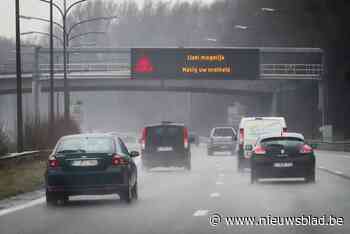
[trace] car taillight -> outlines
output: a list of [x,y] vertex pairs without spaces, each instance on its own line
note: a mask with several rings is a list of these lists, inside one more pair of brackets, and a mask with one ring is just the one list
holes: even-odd
[[255,153],[253,154],[260,155],[266,154],[266,151],[264,147],[260,146],[256,146],[253,151]]
[[305,144],[303,145],[302,145],[299,152],[302,154],[305,154],[312,153],[313,150],[312,147],[306,144]]
[[58,168],[59,166],[59,161],[54,157],[50,157],[48,162],[48,166],[51,168]]
[[188,148],[189,138],[188,129],[186,128],[184,128],[184,148]]
[[146,141],[146,137],[147,129],[145,128],[143,128],[142,132],[141,145],[141,149],[144,150],[145,148]]
[[241,128],[239,131],[239,142],[240,146],[242,146],[243,148],[244,138],[244,129]]
[[112,159],[112,165],[126,165],[128,164],[128,160],[123,157],[119,155],[114,155]]

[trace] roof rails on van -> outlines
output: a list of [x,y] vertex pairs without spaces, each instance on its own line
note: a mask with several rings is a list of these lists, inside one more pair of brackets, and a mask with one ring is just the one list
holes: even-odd
[[163,121],[160,123],[165,124],[171,124],[175,122],[170,121]]

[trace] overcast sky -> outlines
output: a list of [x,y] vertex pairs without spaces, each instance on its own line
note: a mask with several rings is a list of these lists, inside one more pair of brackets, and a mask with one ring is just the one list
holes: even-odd
[[[4,36],[8,38],[14,38],[15,34],[15,0],[0,0],[0,36]],[[43,18],[49,18],[49,8],[47,4],[38,0],[20,0],[20,8],[21,15],[32,16]],[[21,32],[36,31],[42,31],[47,25],[47,23],[35,21],[21,19]],[[144,0],[134,0],[140,4],[143,4]],[[68,3],[76,2],[76,0],[67,0]],[[63,0],[53,0],[57,3],[63,2]],[[202,0],[202,2],[211,2],[214,0]],[[182,1],[187,1],[192,2],[196,0],[179,0]],[[110,0],[120,2],[123,0]],[[57,19],[58,21],[58,15],[56,15]],[[89,1],[95,1],[91,0]]]

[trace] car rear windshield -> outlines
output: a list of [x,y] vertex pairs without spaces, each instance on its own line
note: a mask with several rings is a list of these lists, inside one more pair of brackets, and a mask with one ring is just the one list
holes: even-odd
[[216,128],[214,131],[213,136],[217,136],[228,137],[228,136],[230,137],[234,137],[234,133],[232,129],[230,128]]
[[264,134],[266,134],[275,133],[280,134],[283,128],[282,123],[280,120],[268,119],[262,119],[260,120],[251,120],[246,122],[244,127],[245,131],[245,135],[246,139],[251,139],[253,140]]
[[63,139],[59,144],[57,148],[56,152],[68,152],[66,153],[73,152],[71,153],[76,152],[97,153],[112,153],[114,149],[113,139],[106,137],[78,137],[76,138],[71,138]]
[[271,138],[263,139],[260,143],[262,146],[267,147],[273,145],[277,145],[285,147],[296,147],[304,143],[304,142],[302,139],[293,137],[274,137],[276,138]]
[[163,146],[171,146],[177,148],[183,148],[184,141],[183,140],[184,133],[183,132],[183,127],[181,126],[157,126],[153,127],[148,127],[147,130],[147,139],[146,143],[147,147],[154,148],[154,147]]
[[134,136],[122,136],[121,139],[122,139],[124,143],[133,143],[137,142],[137,138]]

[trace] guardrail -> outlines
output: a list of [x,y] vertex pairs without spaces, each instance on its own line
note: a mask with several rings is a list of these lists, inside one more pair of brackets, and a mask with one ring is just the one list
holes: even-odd
[[25,151],[27,152],[15,153],[11,153],[11,154],[0,157],[0,161],[4,160],[13,159],[26,156],[31,156],[40,152],[41,151]]
[[[16,64],[0,64],[0,74],[15,74],[16,72]],[[33,73],[33,64],[23,64],[22,67],[22,73]]]
[[307,141],[311,144],[313,144],[314,148],[321,150],[337,151],[341,151],[350,152],[350,141],[332,141],[334,142],[327,141],[311,140]]
[[[130,64],[128,63],[124,63],[120,62],[122,63],[75,63],[67,64],[67,72],[83,72],[104,71],[130,71]],[[0,64],[0,74],[15,74],[16,72],[16,65],[14,64]],[[24,64],[22,67],[22,73],[34,73],[33,66],[32,64]],[[48,73],[50,70],[50,64],[39,64],[39,72],[42,73]],[[63,64],[54,64],[54,72],[63,72],[64,68]]]
[[50,150],[37,150],[33,151],[29,151],[18,153],[14,153],[10,154],[0,157],[0,167],[7,165],[11,165],[19,162],[20,161],[35,159],[46,159],[49,154],[52,151]]
[[297,76],[314,77],[318,77],[322,76],[323,68],[321,64],[261,64],[261,75],[264,76]]
[[[106,64],[100,63],[94,63],[90,64],[68,64],[67,67],[67,71],[70,72],[78,72],[103,71],[129,71],[130,69],[130,64],[126,63],[110,63]],[[50,65],[48,64],[40,64],[39,67],[40,72],[49,72],[50,70]],[[54,69],[55,72],[63,72],[64,68],[63,64],[55,64]]]

